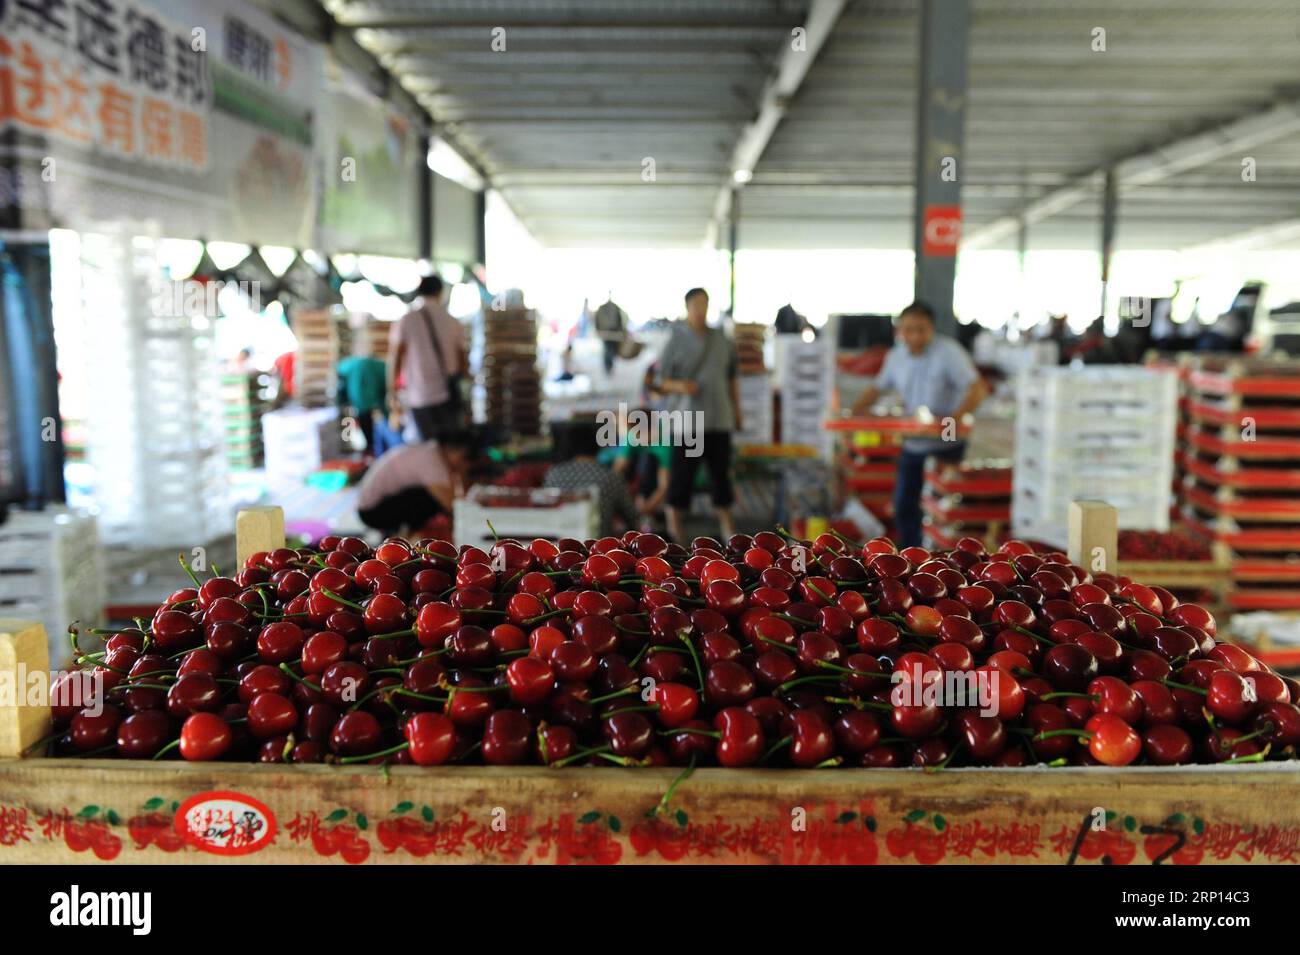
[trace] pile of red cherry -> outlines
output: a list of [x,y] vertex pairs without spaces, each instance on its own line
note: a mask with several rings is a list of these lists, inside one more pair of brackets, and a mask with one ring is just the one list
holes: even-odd
[[[1216,641],[1212,614],[1157,587],[1082,568],[1013,540],[991,555],[973,538],[942,554],[874,539],[861,546],[829,533],[807,543],[773,532],[694,541],[689,550],[654,535],[632,532],[595,541],[500,540],[488,551],[435,540],[388,540],[373,550],[358,538],[325,538],[317,550],[284,549],[253,555],[234,577],[217,576],[172,594],[146,628],[112,632],[102,650],[79,658],[104,678],[103,712],[56,706],[52,754],[277,762],[463,764],[938,767],[1221,762],[1292,758],[1300,741],[1300,683],[1278,675],[1240,647]],[[912,690],[970,670],[996,688],[992,707],[959,706]]]

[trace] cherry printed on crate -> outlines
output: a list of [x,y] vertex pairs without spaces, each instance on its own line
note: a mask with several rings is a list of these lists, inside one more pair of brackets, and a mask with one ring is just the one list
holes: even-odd
[[[232,577],[215,576],[175,591],[142,628],[70,635],[80,663],[103,677],[104,698],[87,707],[55,707],[55,735],[41,742],[48,755],[334,764],[749,767],[827,770],[842,767],[1107,766],[1252,763],[1293,759],[1300,740],[1300,686],[1237,646],[1219,642],[1216,621],[1205,609],[1126,577],[1090,571],[1014,540],[992,552],[968,537],[946,552],[897,547],[883,538],[856,544],[832,532],[801,541],[779,530],[721,541],[701,536],[685,547],[644,532],[589,540],[499,540],[489,547],[456,546],[438,539],[388,540],[373,548],[357,538],[325,537],[314,550],[283,548],[251,555]],[[361,852],[347,831],[318,838],[349,853]],[[88,647],[91,636],[107,638],[103,650]]]

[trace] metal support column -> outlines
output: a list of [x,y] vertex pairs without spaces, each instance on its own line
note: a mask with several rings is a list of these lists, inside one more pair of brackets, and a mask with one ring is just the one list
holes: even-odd
[[432,261],[434,256],[434,174],[428,163],[431,141],[428,136],[421,136],[419,142],[420,170],[417,201],[418,205],[418,257]]
[[487,254],[486,245],[487,191],[485,187],[476,193],[476,224],[477,228],[476,245],[476,264],[486,267]]
[[733,189],[729,208],[728,227],[729,277],[729,312],[734,322],[736,305],[736,255],[738,244],[738,223],[740,204],[740,193],[739,189]]
[[1107,315],[1110,273],[1117,219],[1118,206],[1117,181],[1114,170],[1110,169],[1105,173],[1102,200],[1101,257],[1101,301],[1100,318]]
[[964,172],[964,124],[967,94],[967,63],[971,0],[921,0],[919,83],[915,172],[914,245],[916,259],[915,296],[934,307],[939,331],[951,334],[955,331],[953,303],[956,258],[962,219],[960,182]]

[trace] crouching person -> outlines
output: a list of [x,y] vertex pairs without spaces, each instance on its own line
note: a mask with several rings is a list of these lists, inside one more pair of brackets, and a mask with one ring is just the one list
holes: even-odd
[[361,482],[357,501],[358,515],[364,524],[388,536],[400,534],[403,530],[417,531],[439,514],[452,514],[454,500],[464,494],[466,476],[473,457],[473,442],[469,432],[457,431],[445,434],[437,441],[426,441],[394,448],[376,459]]

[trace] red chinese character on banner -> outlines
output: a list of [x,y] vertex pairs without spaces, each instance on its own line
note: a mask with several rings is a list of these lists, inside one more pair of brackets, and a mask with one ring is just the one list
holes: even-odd
[[136,152],[135,135],[135,97],[112,82],[102,83],[98,88],[100,95],[99,120],[101,128],[100,143],[107,148],[115,148],[124,154],[131,155]]
[[14,846],[20,841],[30,841],[30,827],[28,821],[28,810],[24,807],[0,806],[0,846]]
[[13,47],[6,37],[0,36],[0,122],[8,121],[16,116],[16,109],[14,95],[14,79],[13,70],[9,60],[13,53]]
[[26,93],[26,97],[19,97],[16,103],[16,115],[20,122],[39,129],[53,128],[57,120],[59,101],[59,90],[56,84],[47,77],[44,62],[29,43],[23,42],[20,48],[19,63],[21,70],[17,83],[18,87]]
[[89,88],[82,78],[80,68],[64,69],[61,64],[54,64],[61,79],[65,106],[58,118],[58,129],[70,138],[86,143],[92,139],[92,121],[86,104]]
[[167,102],[150,97],[143,99],[141,119],[143,138],[143,155],[150,157],[171,158],[173,154],[173,132],[172,107]]
[[202,116],[190,111],[178,110],[176,114],[178,138],[177,157],[192,166],[202,168],[207,164],[206,141],[206,122]]

